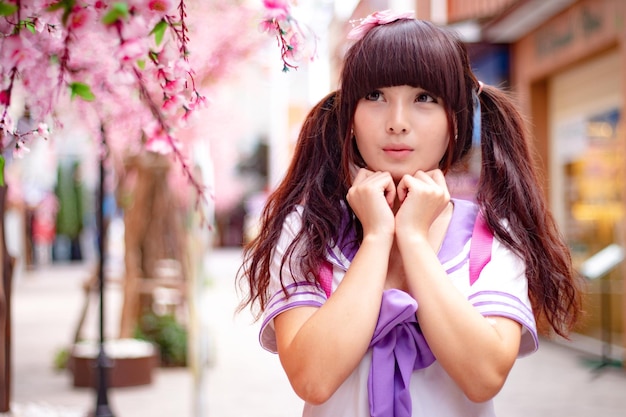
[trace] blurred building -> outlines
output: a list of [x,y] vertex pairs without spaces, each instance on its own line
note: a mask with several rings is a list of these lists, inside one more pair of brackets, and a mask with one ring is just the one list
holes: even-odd
[[[481,41],[510,45],[510,84],[530,122],[537,154],[537,162],[541,167],[551,207],[572,251],[575,268],[584,273],[592,264],[600,273],[590,276],[586,306],[589,315],[587,323],[579,329],[580,333],[607,344],[626,346],[626,301],[623,295],[626,282],[626,267],[594,255],[618,245],[623,251],[626,234],[624,211],[626,199],[624,176],[626,143],[621,116],[626,95],[624,66],[626,62],[626,2],[619,0],[557,0],[549,1],[528,0],[524,1],[492,1],[501,4],[502,9],[498,11],[493,8],[488,19],[481,19],[481,13],[489,2],[472,2],[480,5],[471,10],[463,1],[450,1],[450,22],[473,19],[480,27]],[[453,5],[464,3],[463,9],[456,13]]]
[[[466,42],[476,74],[483,82],[510,90],[517,98],[529,122],[536,159],[552,209],[571,249],[576,270],[583,272],[593,269],[593,276],[589,276],[586,303],[588,319],[577,331],[575,341],[581,348],[597,350],[611,346],[614,356],[622,356],[626,345],[626,300],[623,295],[626,285],[626,266],[619,260],[626,242],[624,215],[626,203],[625,167],[626,143],[621,116],[626,94],[626,3],[622,0],[363,0],[354,2],[352,13],[343,17],[335,16],[330,29],[332,36],[329,59],[334,81],[346,46],[345,35],[351,28],[350,20],[362,18],[373,11],[386,9],[415,10],[417,17],[454,28]],[[607,247],[613,256],[600,256],[608,253]]]

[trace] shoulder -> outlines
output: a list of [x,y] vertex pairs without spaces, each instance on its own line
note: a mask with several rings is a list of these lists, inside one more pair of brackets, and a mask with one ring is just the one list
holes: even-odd
[[303,212],[304,208],[300,205],[296,205],[292,211],[287,215],[283,224],[283,230],[288,229],[286,230],[298,231],[302,228],[303,218]]
[[303,226],[303,219],[302,215],[303,211],[303,206],[298,205],[285,217],[279,239],[276,246],[279,251],[286,249],[300,232]]
[[286,217],[278,243],[275,247],[270,266],[270,276],[268,288],[268,301],[267,306],[263,313],[263,320],[259,336],[261,345],[269,351],[276,352],[276,344],[273,320],[277,315],[293,308],[306,306],[313,307],[319,307],[326,301],[326,294],[312,279],[308,279],[301,269],[297,261],[298,254],[305,250],[301,245],[294,248],[291,254],[289,247],[302,228],[302,207],[298,206]]
[[498,240],[493,238],[491,258],[480,274],[480,278],[471,286],[468,299],[480,313],[486,316],[494,315],[508,318],[518,322],[523,326],[519,355],[522,356],[535,351],[538,346],[538,339],[535,319],[528,291],[528,282],[526,276],[526,269],[524,261],[516,254]]

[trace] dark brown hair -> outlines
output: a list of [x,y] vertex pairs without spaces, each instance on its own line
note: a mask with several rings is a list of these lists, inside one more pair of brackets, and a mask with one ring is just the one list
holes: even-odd
[[[350,168],[352,164],[362,165],[362,160],[351,137],[351,128],[357,101],[378,88],[405,85],[423,88],[443,101],[447,115],[450,135],[449,146],[439,166],[445,172],[460,162],[472,147],[473,100],[479,89],[479,84],[471,70],[465,45],[451,32],[426,21],[400,20],[389,24],[374,27],[348,50],[342,71],[340,89],[326,97],[311,110],[302,127],[291,165],[284,179],[269,199],[261,217],[260,234],[244,249],[244,263],[238,275],[249,291],[240,307],[257,303],[261,311],[266,307],[270,264],[285,218],[299,204],[303,205],[303,227],[281,262],[295,262],[311,281],[325,257],[328,245],[338,238],[338,220],[348,205],[345,198],[350,182]],[[482,161],[477,200],[491,230],[497,238],[525,261],[531,303],[538,322],[546,325],[541,330],[546,334],[551,327],[558,335],[566,336],[579,318],[581,306],[580,277],[573,271],[569,252],[549,211],[532,162],[525,122],[509,95],[498,88],[485,86],[479,96],[482,109],[481,149]],[[357,229],[357,237],[361,236],[360,223],[351,215],[349,226]],[[306,251],[294,251],[300,244]]]
[[[348,189],[345,181],[340,178],[342,153],[338,130],[337,92],[332,92],[311,109],[304,122],[299,134],[291,163],[284,178],[277,188],[268,198],[260,219],[259,233],[244,249],[244,262],[239,272],[242,281],[247,280],[246,285],[249,291],[240,307],[242,310],[246,305],[258,303],[259,313],[265,308],[268,295],[269,273],[273,251],[280,236],[285,219],[299,204],[304,204],[302,222],[304,226],[287,249],[281,263],[296,262],[293,267],[306,272],[312,280],[326,254],[327,244],[337,237],[339,225],[337,219],[341,219],[345,212],[339,202],[344,201]],[[297,260],[292,256],[300,243],[305,247],[307,251],[298,251]]]

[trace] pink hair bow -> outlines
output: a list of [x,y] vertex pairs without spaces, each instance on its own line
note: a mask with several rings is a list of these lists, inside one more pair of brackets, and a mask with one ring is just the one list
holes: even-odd
[[359,22],[359,24],[350,31],[347,37],[349,39],[358,40],[364,37],[367,32],[373,27],[390,23],[402,19],[414,19],[414,11],[409,11],[400,13],[389,10],[375,12],[363,19],[352,22]]

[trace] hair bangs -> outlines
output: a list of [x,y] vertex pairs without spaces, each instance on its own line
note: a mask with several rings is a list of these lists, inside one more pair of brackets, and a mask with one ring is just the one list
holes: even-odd
[[416,20],[400,20],[392,23],[375,27],[360,41],[360,45],[355,44],[345,62],[342,87],[351,101],[359,99],[378,88],[406,85],[422,88],[432,94],[443,99],[451,108],[455,107],[461,85],[454,85],[453,80],[463,79],[462,68],[455,45],[430,23]]

